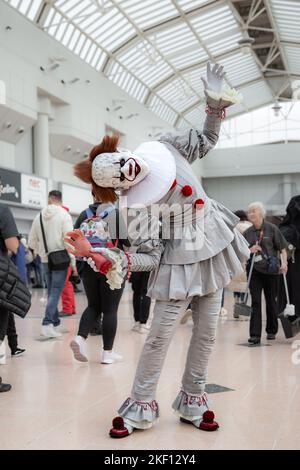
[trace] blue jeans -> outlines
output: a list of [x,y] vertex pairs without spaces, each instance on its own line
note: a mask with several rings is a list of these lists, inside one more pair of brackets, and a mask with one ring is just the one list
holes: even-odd
[[58,310],[58,305],[60,297],[64,287],[67,275],[68,270],[58,271],[50,271],[48,267],[48,263],[43,263],[43,267],[45,275],[47,280],[48,298],[45,314],[42,324],[45,325],[53,324],[53,326],[59,326],[60,322]]

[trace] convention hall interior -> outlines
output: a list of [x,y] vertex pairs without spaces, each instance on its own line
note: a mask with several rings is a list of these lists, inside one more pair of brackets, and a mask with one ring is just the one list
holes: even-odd
[[[125,451],[280,450],[300,450],[300,0],[0,0],[0,450],[74,450]],[[121,234],[120,224],[129,213],[133,224],[144,210],[152,224],[152,205],[164,205],[156,220],[157,235],[138,232]],[[135,203],[144,205],[140,212],[130,213]],[[171,228],[168,236],[162,235],[167,219]],[[200,246],[188,238],[200,235]],[[181,228],[180,239],[176,239],[176,230]]]

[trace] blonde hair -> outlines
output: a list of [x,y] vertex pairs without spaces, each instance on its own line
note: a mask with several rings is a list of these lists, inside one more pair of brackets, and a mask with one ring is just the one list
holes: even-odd
[[263,203],[259,201],[255,202],[252,202],[248,207],[248,211],[250,211],[252,209],[259,209],[263,218],[265,218],[266,214],[266,209]]

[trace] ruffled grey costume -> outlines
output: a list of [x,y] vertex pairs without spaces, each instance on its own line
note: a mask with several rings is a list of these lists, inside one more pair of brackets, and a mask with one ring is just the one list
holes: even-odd
[[[213,346],[220,308],[222,288],[229,284],[232,279],[243,272],[243,264],[249,256],[248,244],[235,227],[239,220],[232,212],[206,195],[200,183],[194,174],[190,164],[198,158],[203,158],[217,142],[221,119],[216,115],[207,115],[203,133],[193,129],[184,135],[167,134],[160,139],[161,144],[167,146],[175,158],[177,171],[176,177],[177,183],[158,203],[170,206],[175,203],[178,211],[170,216],[171,234],[170,239],[164,239],[163,232],[165,221],[161,218],[162,240],[135,240],[137,251],[132,257],[131,271],[152,271],[149,283],[148,295],[156,300],[153,322],[139,362],[131,395],[119,409],[120,414],[129,425],[138,428],[148,428],[158,418],[158,406],[155,400],[155,393],[157,384],[170,341],[180,318],[190,303],[192,304],[194,327],[182,382],[182,388],[172,407],[183,417],[192,421],[201,418],[208,405],[204,389],[206,380],[208,359]],[[201,209],[191,210],[195,201],[200,199],[205,202]],[[184,196],[181,189],[189,185],[192,189],[191,196]],[[221,104],[208,98],[209,105],[217,110]],[[183,229],[183,235],[180,239],[176,235],[179,229]]]

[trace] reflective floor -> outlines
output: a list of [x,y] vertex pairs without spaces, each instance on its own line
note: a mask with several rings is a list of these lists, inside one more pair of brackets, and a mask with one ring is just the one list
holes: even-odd
[[[20,347],[26,348],[26,355],[16,358],[7,357],[7,364],[0,367],[0,375],[14,386],[12,391],[0,394],[0,449],[201,449],[300,449],[300,356],[295,348],[300,346],[300,341],[285,340],[281,327],[277,340],[270,345],[250,348],[242,345],[248,338],[248,322],[232,320],[232,295],[227,293],[225,305],[229,311],[227,317],[220,317],[217,342],[210,364],[208,382],[224,386],[234,390],[212,395],[214,411],[221,426],[217,432],[205,433],[178,421],[170,406],[178,391],[192,324],[180,325],[170,347],[159,385],[157,397],[161,408],[161,419],[151,430],[134,432],[131,436],[122,440],[112,440],[108,435],[112,417],[116,414],[116,409],[129,394],[136,364],[145,336],[131,332],[132,322],[131,298],[129,290],[125,292],[119,310],[119,326],[115,349],[124,355],[124,362],[111,365],[100,365],[101,337],[92,337],[88,339],[89,363],[83,364],[74,362],[69,346],[70,340],[76,331],[79,315],[63,320],[69,332],[62,339],[41,341],[39,334],[44,303],[42,291],[35,291],[33,306],[26,320],[17,320]],[[81,294],[77,294],[78,312],[84,308],[86,298]]]

